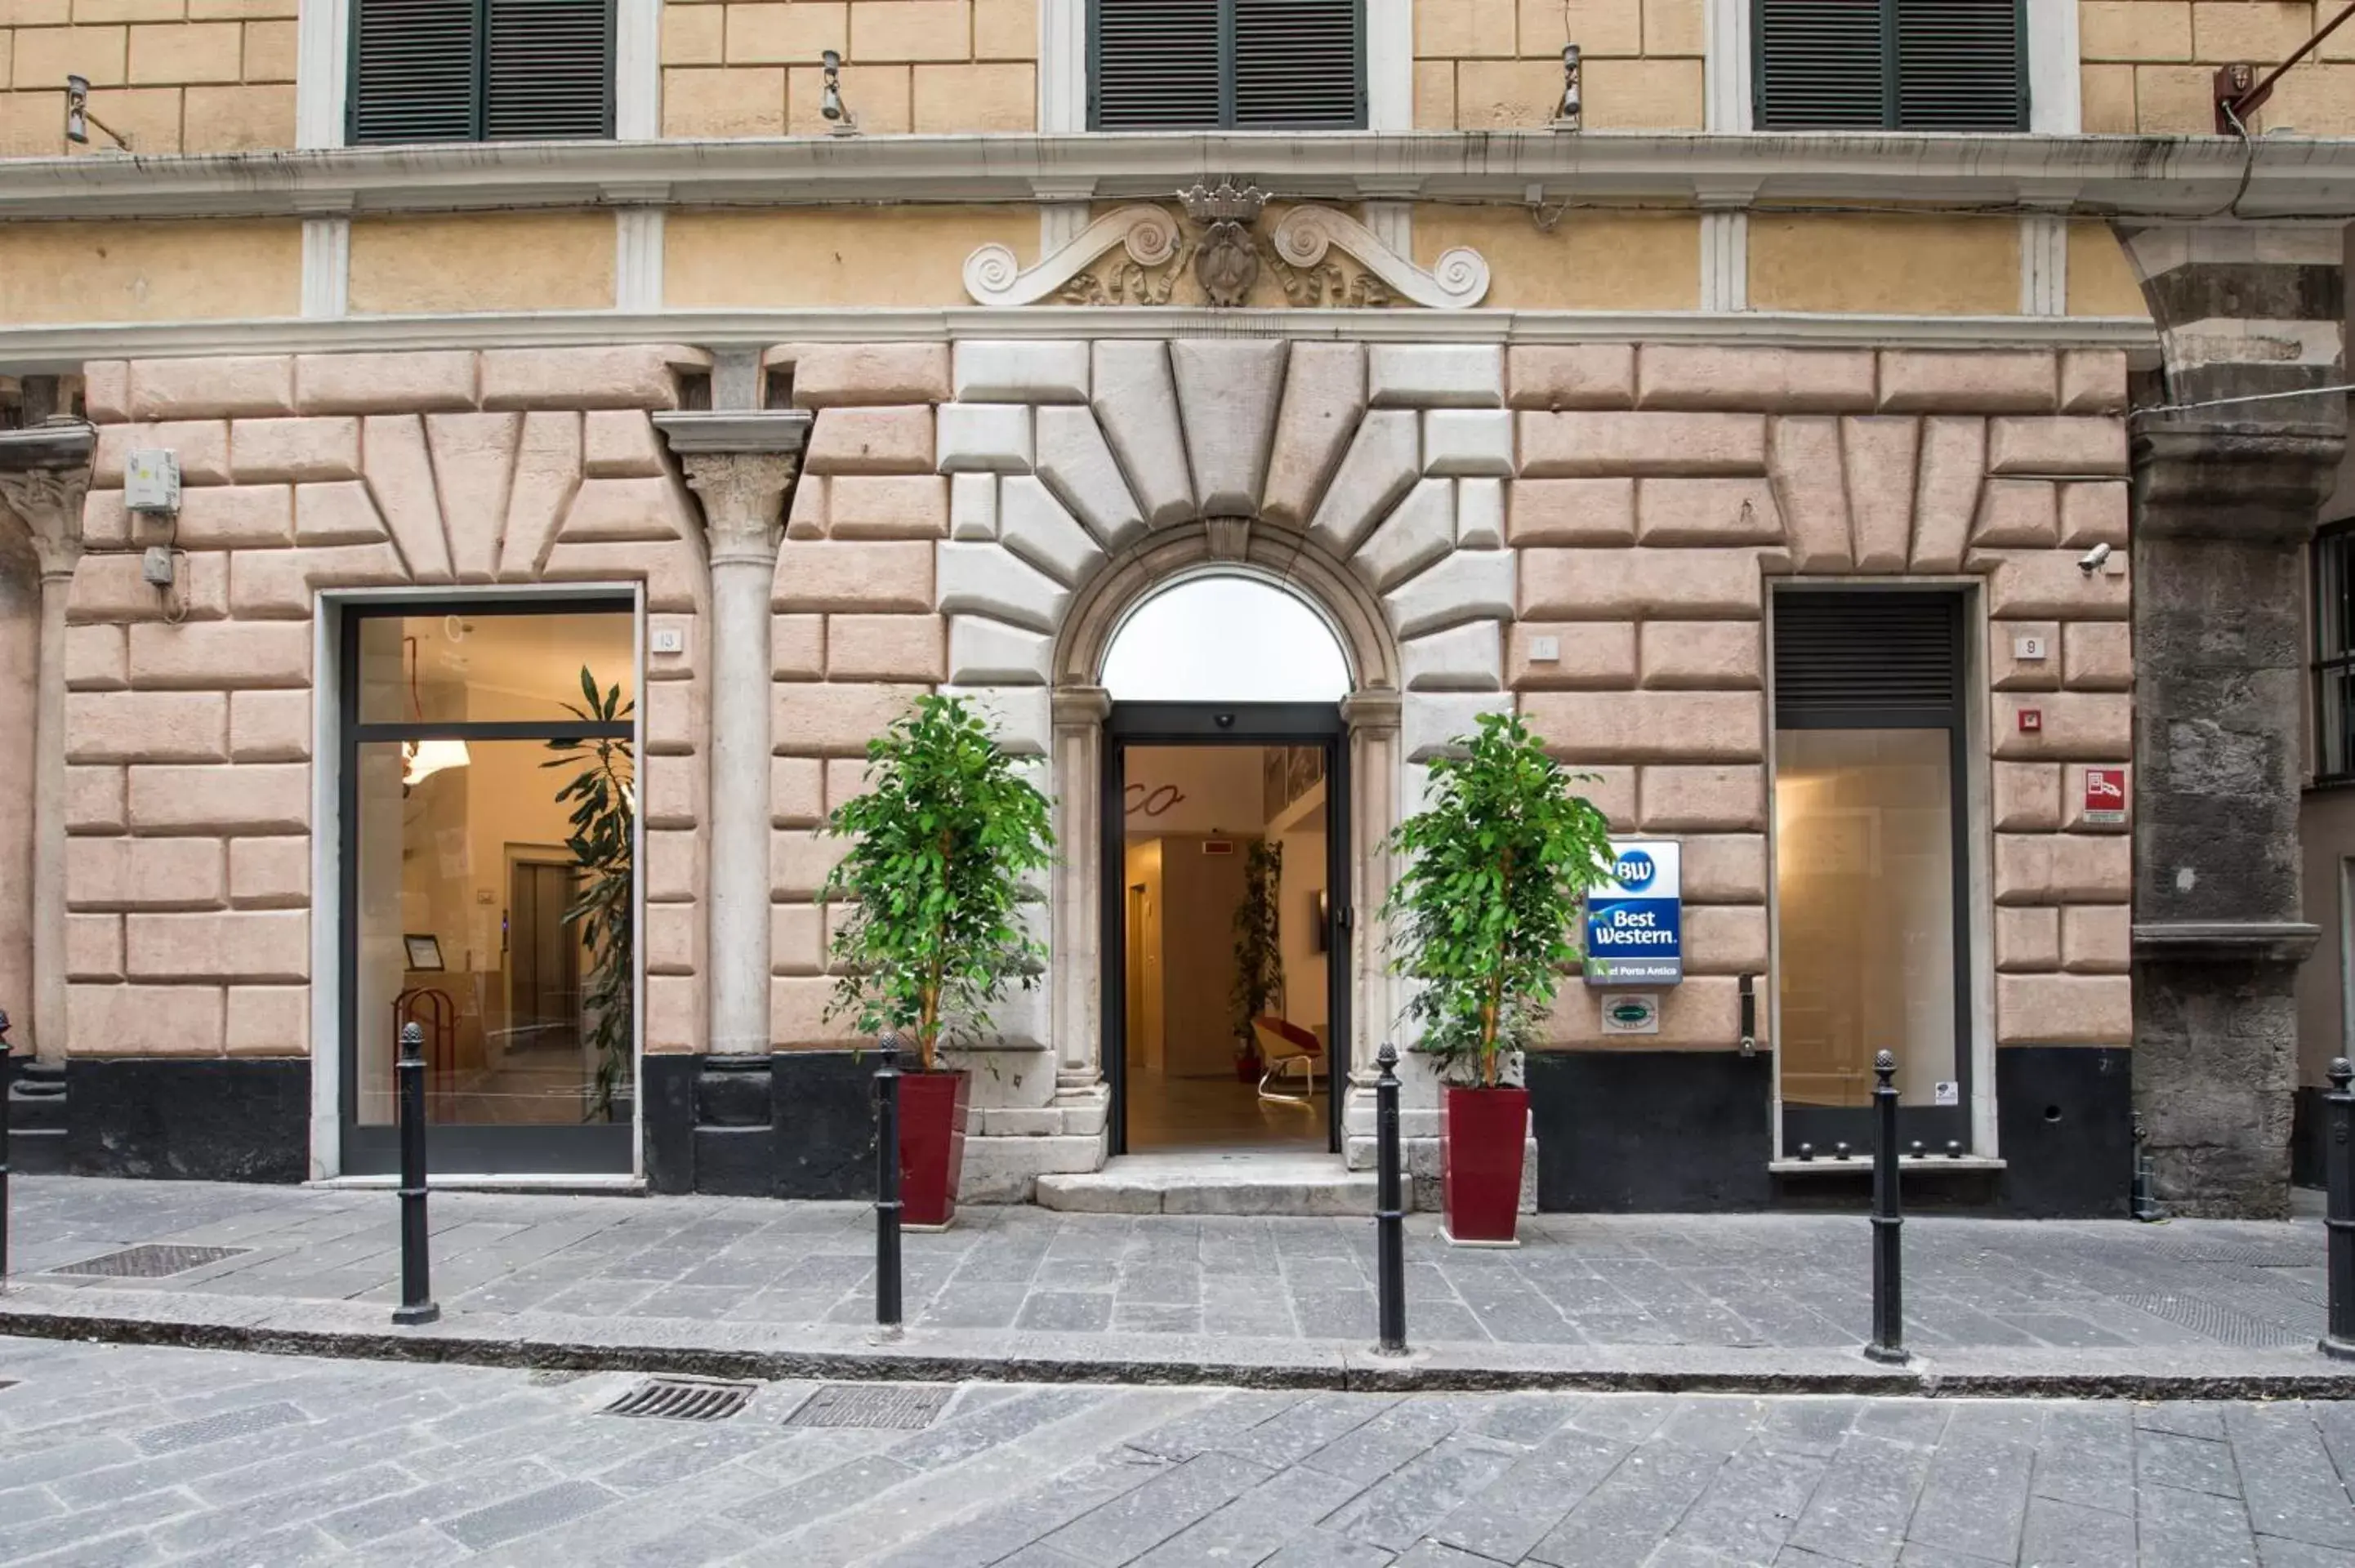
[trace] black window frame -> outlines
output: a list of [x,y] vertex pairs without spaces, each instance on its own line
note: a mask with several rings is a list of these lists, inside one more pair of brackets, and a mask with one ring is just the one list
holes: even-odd
[[[2313,705],[2314,781],[2317,786],[2355,786],[2355,516],[2332,522],[2318,529],[2309,549],[2310,687]],[[2332,647],[2331,620],[2325,607],[2335,599],[2340,608],[2337,618],[2339,646]],[[2335,705],[2340,715],[2335,745],[2328,716]],[[2334,680],[2340,694],[2335,705],[2329,700]]]
[[[1215,126],[1190,124],[1159,127],[1124,125],[1113,128],[1114,132],[1235,130],[1295,133],[1305,130],[1369,129],[1368,75],[1368,26],[1366,0],[1351,0],[1353,117],[1348,128],[1321,123],[1290,126],[1273,124],[1239,125],[1236,122],[1237,76],[1235,0],[1219,0],[1219,121]],[[1103,79],[1103,0],[1087,0],[1087,130],[1103,132],[1102,95]]]
[[618,0],[603,0],[604,58],[598,132],[591,135],[493,136],[489,132],[491,0],[473,0],[472,38],[474,45],[473,79],[468,100],[468,130],[465,135],[435,137],[392,136],[365,137],[361,134],[363,13],[368,0],[350,0],[347,15],[344,132],[346,145],[470,144],[496,141],[557,140],[572,142],[611,140],[617,136]]
[[1881,111],[1877,126],[1770,123],[1767,110],[1767,26],[1764,14],[1766,0],[1749,0],[1751,30],[1752,127],[1761,132],[1852,131],[1974,132],[1990,134],[2025,133],[2031,130],[2031,49],[2026,0],[2014,0],[2015,71],[2015,123],[1999,131],[1982,126],[1908,125],[1902,122],[1900,56],[1898,48],[1900,0],[1879,0],[1881,83]]
[[[634,755],[643,760],[643,670],[632,673],[638,709],[628,720],[532,719],[503,721],[363,720],[360,641],[367,621],[456,614],[487,618],[591,614],[626,616],[642,635],[637,599],[624,592],[592,590],[578,594],[470,594],[423,590],[417,594],[348,599],[336,608],[336,819],[333,829],[336,850],[337,1118],[342,1175],[383,1175],[399,1171],[399,1123],[363,1123],[359,1112],[359,762],[362,745],[442,739],[491,742],[610,738],[633,741]],[[632,1118],[597,1123],[432,1123],[428,1142],[428,1170],[441,1174],[626,1175],[634,1171],[639,1128],[649,1111],[635,1083],[645,1057],[644,1033],[643,859],[634,856],[633,922],[634,1038],[632,1052]]]
[[[1952,1107],[1901,1105],[1900,1135],[1939,1152],[1950,1142],[1976,1154],[1973,1121],[1977,1083],[1971,812],[1971,715],[1975,695],[1984,696],[1969,656],[1977,612],[1969,588],[1945,586],[1857,585],[1811,582],[1778,588],[1769,598],[1770,630],[1780,630],[1785,617],[1901,600],[1936,606],[1949,619],[1945,632],[1951,685],[1945,699],[1796,700],[1779,667],[1787,650],[1776,643],[1770,663],[1768,752],[1780,730],[1945,730],[1948,739],[1951,887],[1948,903],[1953,935],[1955,1078],[1958,1103]],[[1870,1147],[1873,1107],[1796,1106],[1781,1099],[1782,1056],[1778,1007],[1774,1065],[1781,1157],[1788,1161],[1802,1144],[1811,1145],[1817,1159],[1844,1140],[1857,1148]],[[1774,934],[1776,966],[1771,982],[1779,1003],[1782,975],[1779,927]],[[1775,855],[1780,855],[1779,830],[1770,825]]]

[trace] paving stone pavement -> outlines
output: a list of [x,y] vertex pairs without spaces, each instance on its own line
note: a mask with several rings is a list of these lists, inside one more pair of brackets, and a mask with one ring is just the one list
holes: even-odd
[[639,1381],[634,1373],[560,1374],[0,1338],[0,1561],[15,1565],[444,1563],[685,1568],[722,1562],[805,1568],[1474,1568],[1987,1567],[2312,1568],[2355,1564],[2355,1404],[2296,1402],[2160,1404],[1525,1393],[1430,1395],[967,1383],[946,1389],[932,1424],[914,1429],[798,1425],[815,1384],[766,1383],[734,1417],[708,1425],[600,1414]]
[[[1507,1351],[1570,1347],[1850,1351],[1869,1335],[1868,1224],[1860,1213],[1527,1217],[1519,1250],[1453,1249],[1428,1215],[1410,1222],[1407,1291],[1415,1343]],[[911,1330],[1114,1341],[1364,1346],[1373,1337],[1373,1226],[1369,1220],[1063,1214],[1029,1207],[965,1207],[951,1232],[906,1237],[905,1304]],[[433,1287],[449,1322],[524,1313],[541,1322],[711,1324],[715,1335],[755,1327],[850,1330],[872,1320],[872,1214],[867,1206],[755,1200],[450,1192],[433,1196]],[[1904,1229],[1908,1344],[1931,1356],[1963,1349],[2187,1358],[2222,1350],[2311,1352],[2324,1325],[2324,1249],[2318,1222],[2025,1222],[1915,1216]],[[177,1299],[389,1302],[397,1298],[397,1202],[389,1192],[42,1177],[16,1182],[14,1276],[48,1300],[76,1290],[172,1292]],[[143,1242],[222,1246],[232,1255],[160,1279],[101,1278],[54,1271]]]

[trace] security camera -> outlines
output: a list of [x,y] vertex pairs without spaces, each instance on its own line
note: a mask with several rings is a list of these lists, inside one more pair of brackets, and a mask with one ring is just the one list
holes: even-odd
[[2094,573],[2105,563],[2112,554],[2112,546],[2105,542],[2096,545],[2079,559],[2078,564],[2081,570],[2089,576]]

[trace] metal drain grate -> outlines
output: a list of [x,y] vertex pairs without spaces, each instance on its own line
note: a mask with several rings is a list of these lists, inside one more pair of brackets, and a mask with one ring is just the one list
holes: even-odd
[[251,1249],[216,1246],[143,1244],[44,1271],[55,1275],[120,1278],[155,1278],[168,1277],[243,1254]]
[[756,1389],[757,1384],[672,1378],[653,1378],[630,1390],[602,1412],[612,1415],[698,1422],[718,1422],[741,1412]]
[[2272,1319],[2270,1312],[2261,1317],[2214,1298],[2128,1294],[2115,1298],[2121,1304],[2192,1330],[2224,1344],[2245,1348],[2275,1348],[2312,1342],[2315,1333],[2297,1330]]
[[883,1384],[828,1384],[819,1387],[788,1419],[784,1425],[809,1427],[847,1427],[922,1429],[937,1419],[953,1392],[952,1388]]

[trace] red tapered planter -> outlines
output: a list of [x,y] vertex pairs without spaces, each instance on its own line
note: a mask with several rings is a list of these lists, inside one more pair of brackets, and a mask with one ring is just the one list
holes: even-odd
[[1516,1240],[1529,1099],[1526,1088],[1503,1087],[1490,1089],[1445,1086],[1442,1097],[1442,1164],[1444,1220],[1448,1238],[1461,1244],[1510,1245]]
[[970,1098],[970,1074],[964,1071],[909,1074],[900,1079],[900,1151],[903,1224],[943,1228],[953,1221],[963,1166]]

